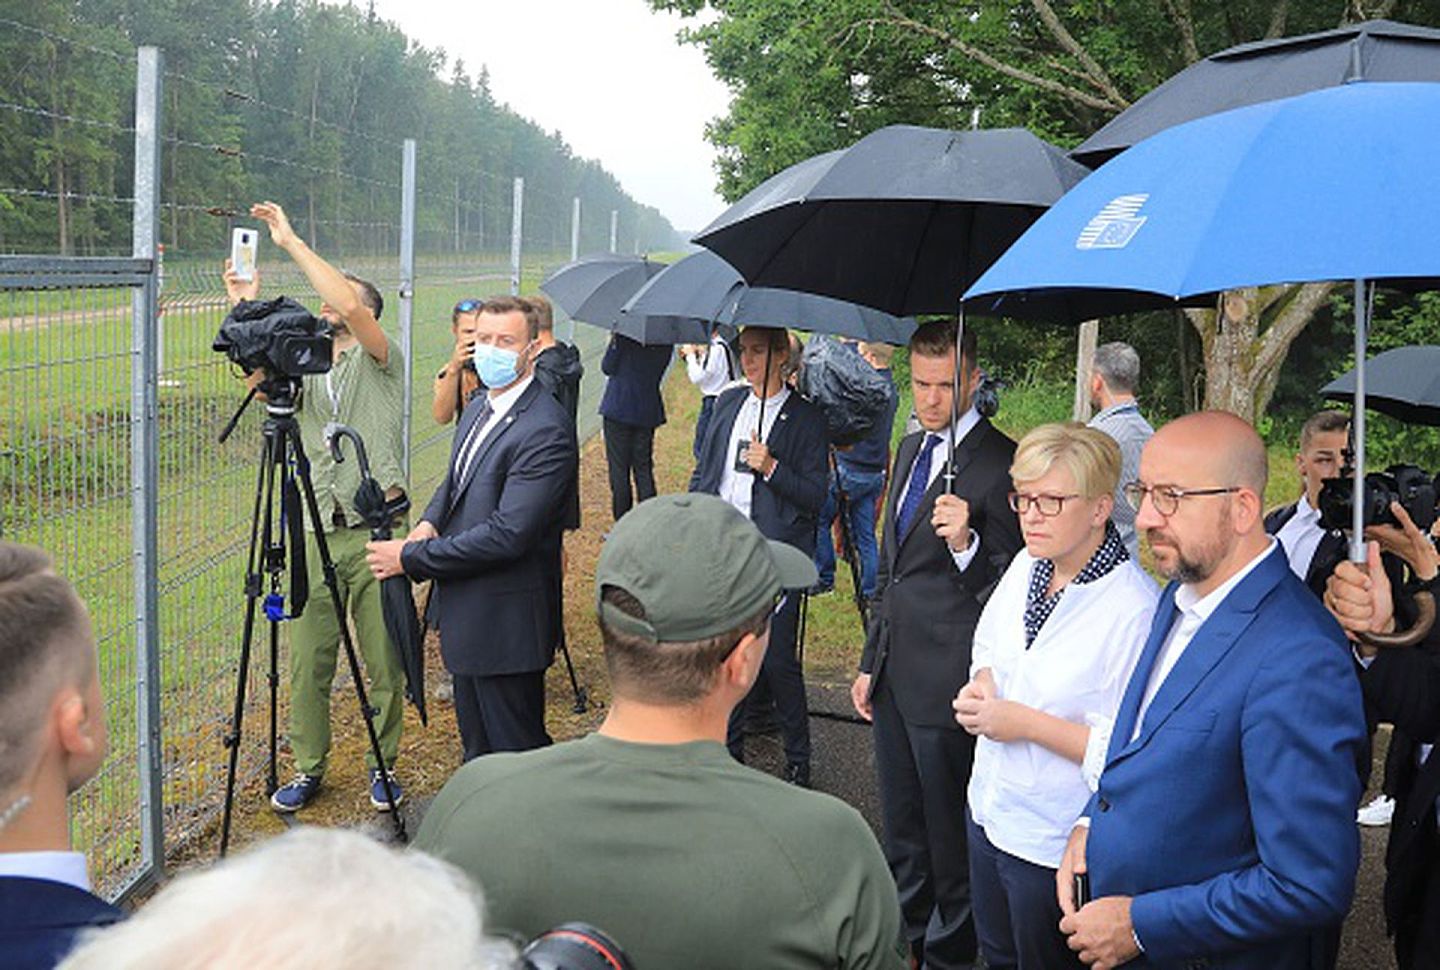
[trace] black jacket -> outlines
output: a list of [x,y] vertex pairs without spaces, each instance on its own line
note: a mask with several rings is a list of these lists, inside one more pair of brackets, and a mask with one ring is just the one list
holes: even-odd
[[[579,350],[571,344],[557,343],[543,350],[534,361],[536,380],[544,385],[569,416],[572,433],[576,433],[576,446],[578,455],[578,409],[580,386],[584,371]],[[564,530],[576,530],[581,526],[578,462],[570,496],[567,501]]]
[[896,513],[924,435],[921,431],[904,437],[897,450],[885,505],[875,605],[859,670],[872,675],[872,691],[887,679],[902,717],[912,724],[958,729],[950,703],[968,679],[974,630],[983,606],[1022,543],[1016,514],[1008,507],[1009,471],[1016,444],[982,418],[956,446],[956,493],[969,503],[971,528],[980,536],[980,549],[964,573],[958,572],[949,548],[929,524],[936,499],[946,488],[943,471],[930,485],[905,537],[896,535]]
[[9,970],[50,970],[71,950],[80,931],[115,923],[125,918],[122,912],[92,894],[66,884],[42,879],[8,876],[0,878],[0,963]]
[[[1303,581],[1318,596],[1323,597],[1327,580],[1338,564],[1346,558],[1348,551],[1344,533],[1339,530],[1327,530],[1319,541]],[[1267,534],[1277,536],[1280,531],[1297,513],[1297,502],[1270,511],[1264,519],[1264,527]]]
[[486,436],[465,480],[455,481],[455,455],[484,409],[477,405],[466,409],[456,433],[447,473],[422,517],[436,527],[441,537],[407,545],[401,559],[411,579],[435,579],[442,655],[452,674],[490,676],[541,671],[551,663],[561,624],[554,580],[559,571],[560,541],[566,499],[574,477],[576,455],[573,431],[567,416],[538,380],[527,388],[500,424]]
[[[774,423],[766,442],[778,464],[769,480],[756,476],[752,497],[751,518],[767,538],[783,541],[813,556],[818,516],[828,487],[826,424],[822,413],[810,402],[792,390]],[[736,458],[730,451],[731,434],[740,408],[751,391],[748,386],[733,388],[719,395],[700,450],[699,459],[690,481],[690,491],[719,495],[723,471]]]

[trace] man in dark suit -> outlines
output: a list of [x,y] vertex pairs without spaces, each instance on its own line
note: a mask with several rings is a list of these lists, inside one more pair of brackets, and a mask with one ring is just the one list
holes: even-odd
[[673,353],[670,345],[647,346],[616,333],[612,338],[602,359],[601,370],[608,378],[598,410],[602,417],[612,503],[613,518],[617,521],[637,502],[654,496],[656,492],[653,469],[653,444],[655,429],[666,421],[660,386]]
[[[952,390],[956,364],[956,323],[938,320],[918,328],[910,341],[912,397],[922,430],[906,437],[897,449],[884,514],[875,607],[851,698],[858,713],[872,721],[887,854],[897,885],[913,954],[931,970],[972,966],[978,948],[971,911],[965,825],[966,797],[975,740],[957,725],[950,703],[968,679],[972,636],[984,602],[1022,543],[1017,517],[1006,504],[1015,444],[978,414],[971,402],[979,377],[973,331],[968,331],[962,354],[967,396],[952,412]],[[955,456],[949,461],[952,414],[961,415],[954,428]]]
[[[784,384],[783,371],[792,351],[784,329],[749,327],[740,334],[740,364],[749,386],[734,388],[719,395],[697,459],[689,490],[718,495],[750,517],[767,538],[784,542],[813,557],[817,517],[827,489],[825,420],[819,409]],[[810,782],[810,739],[803,673],[796,647],[800,590],[788,590],[772,624],[771,643],[760,674],[774,699],[786,752],[785,780],[807,788]],[[749,695],[731,714],[727,742],[732,755],[743,762],[743,727]]]
[[90,893],[86,861],[81,853],[71,852],[66,797],[95,775],[106,755],[108,740],[93,636],[86,610],[68,583],[53,572],[50,561],[39,549],[0,541],[0,962],[9,970],[40,970],[57,965],[82,930],[119,921],[124,914]]
[[[1264,444],[1247,422],[1223,411],[1188,415],[1161,428],[1143,450],[1139,478],[1125,489],[1160,571],[1172,580],[1158,603],[1151,631],[1118,710],[1100,783],[1070,841],[1056,877],[1063,929],[1082,961],[1097,966],[1213,967],[1217,970],[1303,970],[1311,966],[1314,936],[1344,918],[1351,903],[1360,856],[1355,811],[1361,789],[1355,762],[1365,749],[1366,729],[1360,694],[1341,629],[1291,571],[1283,549],[1264,532],[1262,498],[1269,470]],[[1077,909],[1073,895],[1073,873],[1087,870],[1092,900]]]
[[1295,466],[1301,479],[1302,493],[1296,502],[1271,511],[1264,520],[1265,532],[1276,537],[1284,549],[1292,571],[1318,595],[1323,595],[1326,580],[1335,567],[1346,556],[1346,539],[1340,530],[1327,530],[1320,523],[1318,497],[1324,480],[1340,476],[1351,418],[1343,412],[1327,410],[1312,415],[1302,427]]
[[1409,648],[1376,648],[1359,639],[1364,633],[1392,633],[1398,611],[1406,621],[1413,621],[1414,601],[1404,590],[1396,597],[1389,574],[1380,566],[1380,548],[1407,561],[1417,583],[1435,592],[1440,571],[1440,554],[1397,504],[1391,508],[1402,527],[1373,526],[1366,532],[1380,539],[1367,545],[1368,563],[1363,573],[1354,563],[1342,562],[1329,582],[1325,603],[1353,638],[1362,691],[1371,722],[1388,721],[1394,726],[1387,758],[1387,782],[1396,802],[1386,852],[1386,878],[1383,901],[1388,933],[1393,935],[1399,970],[1418,970],[1440,966],[1440,757],[1432,751],[1440,736],[1440,625],[1434,626],[1420,644]]
[[456,433],[447,474],[418,524],[405,539],[368,545],[371,570],[382,579],[403,573],[416,580],[435,579],[442,655],[455,683],[455,704],[466,760],[494,751],[526,750],[550,743],[544,724],[544,672],[553,659],[561,622],[553,577],[558,574],[563,513],[574,472],[576,449],[567,414],[532,373],[537,330],[523,300],[501,297],[485,302],[476,327],[476,364],[488,396],[466,408]]

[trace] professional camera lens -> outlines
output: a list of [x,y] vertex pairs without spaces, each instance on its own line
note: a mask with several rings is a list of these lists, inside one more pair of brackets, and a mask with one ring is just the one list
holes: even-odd
[[542,934],[528,944],[521,953],[518,966],[523,970],[634,970],[623,950],[601,930],[584,923],[573,922],[562,924]]

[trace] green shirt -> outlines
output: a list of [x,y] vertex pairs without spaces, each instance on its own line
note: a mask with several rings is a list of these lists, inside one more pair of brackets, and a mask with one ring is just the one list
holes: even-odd
[[456,864],[479,882],[485,895],[489,932],[513,932],[528,938],[565,921],[585,921],[606,932],[628,953],[638,970],[781,970],[785,968],[902,968],[897,891],[875,838],[858,812],[833,797],[797,788],[737,763],[715,742],[657,745],[628,743],[597,735],[522,754],[494,754],[470,761],[446,784],[424,819],[415,844]]
[[305,376],[297,419],[305,452],[311,463],[311,475],[324,531],[333,531],[332,513],[338,506],[348,526],[364,525],[353,501],[360,482],[360,470],[352,442],[342,443],[344,462],[336,465],[325,441],[324,428],[333,421],[346,425],[358,432],[365,445],[371,473],[383,490],[406,487],[403,466],[403,419],[405,370],[402,352],[394,340],[387,338],[389,349],[387,363],[381,366],[358,342],[341,352],[329,373]]

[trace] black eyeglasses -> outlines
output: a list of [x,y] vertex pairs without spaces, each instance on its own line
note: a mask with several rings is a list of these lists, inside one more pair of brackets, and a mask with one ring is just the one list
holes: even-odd
[[1148,486],[1137,480],[1124,484],[1123,493],[1129,505],[1138,513],[1146,495],[1149,495],[1157,513],[1164,517],[1172,516],[1178,511],[1181,500],[1188,497],[1211,496],[1235,493],[1240,490],[1240,486],[1198,488],[1189,489],[1166,485],[1158,486]]
[[1019,514],[1025,514],[1033,506],[1042,516],[1049,517],[1062,513],[1066,500],[1081,498],[1079,494],[1063,495],[1052,495],[1048,494],[1034,495],[1028,495],[1013,491],[1008,494],[1008,504],[1012,510]]

